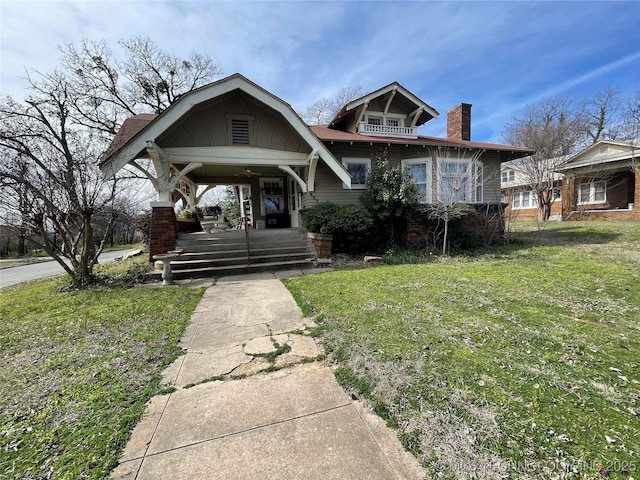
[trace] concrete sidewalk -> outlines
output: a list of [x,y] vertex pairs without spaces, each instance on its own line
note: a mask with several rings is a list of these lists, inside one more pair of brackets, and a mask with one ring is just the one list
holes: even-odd
[[[303,333],[314,324],[304,317],[290,294],[273,273],[222,278],[214,287],[208,288],[193,315],[182,341],[187,352],[165,371],[165,382],[176,386],[176,392],[151,399],[143,418],[134,430],[112,479],[142,480],[151,479],[243,479],[302,479],[306,480],[353,479],[422,479],[427,477],[415,458],[403,450],[394,432],[387,428],[383,421],[352,400],[337,383],[330,369],[321,362],[308,360],[318,356],[319,350],[312,338]],[[273,365],[284,367],[272,373],[260,372]],[[229,375],[244,375],[242,379],[218,380]],[[298,271],[278,275],[293,276],[303,273]]]

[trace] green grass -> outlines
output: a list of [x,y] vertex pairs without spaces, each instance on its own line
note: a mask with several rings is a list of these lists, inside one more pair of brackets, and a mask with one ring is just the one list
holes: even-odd
[[[15,257],[3,258],[0,262],[0,269],[8,268],[42,262],[43,261],[51,260],[47,253],[41,250],[33,250],[29,256],[21,257]],[[103,251],[106,252],[120,250],[131,250],[141,248],[143,248],[143,244],[139,243],[135,244],[131,244],[119,245],[111,247],[105,247]]]
[[432,473],[452,478],[562,478],[637,478],[640,467],[640,226],[635,222],[602,224],[563,222],[549,225],[540,233],[534,225],[518,224],[514,243],[477,257],[438,259],[429,264],[390,266],[333,272],[294,279],[286,283],[304,310],[315,314],[319,323],[319,338],[338,367],[336,376],[342,384],[368,399],[378,413],[399,430],[399,437]]
[[143,412],[146,401],[161,390],[160,371],[182,352],[177,343],[191,314],[202,294],[202,290],[177,287],[149,288],[128,288],[122,285],[138,277],[148,264],[144,258],[109,264],[97,270],[103,280],[114,279],[97,287],[69,292],[65,276],[3,289],[0,298],[0,478],[105,479],[116,464],[133,428]]

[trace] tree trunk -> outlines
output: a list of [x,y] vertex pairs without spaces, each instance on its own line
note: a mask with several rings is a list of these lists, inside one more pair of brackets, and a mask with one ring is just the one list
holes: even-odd
[[23,229],[19,232],[18,245],[18,256],[21,257],[26,255],[25,234],[25,233]]
[[443,246],[443,256],[446,256],[447,254],[448,233],[448,226],[449,220],[445,220],[444,227]]
[[549,191],[546,190],[538,193],[538,207],[539,219],[544,222],[548,221],[551,215],[551,209],[553,201],[553,190]]

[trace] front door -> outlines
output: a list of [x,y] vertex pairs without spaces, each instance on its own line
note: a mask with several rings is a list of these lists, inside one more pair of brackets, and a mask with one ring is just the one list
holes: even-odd
[[265,224],[266,228],[280,228],[289,226],[288,216],[286,212],[285,179],[281,177],[260,177],[261,214],[265,219]]

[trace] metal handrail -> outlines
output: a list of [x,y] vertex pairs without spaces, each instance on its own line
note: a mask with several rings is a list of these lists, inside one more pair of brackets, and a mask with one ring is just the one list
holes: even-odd
[[244,216],[243,219],[244,221],[245,237],[247,256],[247,267],[249,268],[251,263],[250,258],[249,234],[248,227],[248,220],[246,216]]

